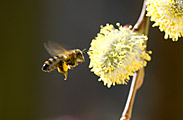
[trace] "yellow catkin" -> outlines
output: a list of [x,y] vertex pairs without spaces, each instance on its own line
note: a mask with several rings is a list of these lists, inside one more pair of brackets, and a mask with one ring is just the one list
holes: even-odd
[[150,20],[155,22],[152,27],[159,26],[160,31],[164,31],[165,33],[165,34],[164,38],[166,39],[170,38],[174,41],[177,41],[179,37],[183,37],[183,0],[147,0],[147,16],[150,16],[151,18]]
[[151,57],[148,54],[152,52],[146,52],[146,45],[142,44],[147,40],[147,36],[141,35],[131,31],[130,28],[124,28],[118,23],[117,22],[118,29],[115,29],[113,25],[109,24],[106,24],[106,26],[102,26],[100,30],[100,33],[98,33],[96,38],[92,40],[90,49],[89,49],[88,53],[90,60],[90,62],[89,67],[90,67],[92,72],[93,72],[100,77],[99,80],[104,82],[104,85],[107,85],[107,87],[111,87],[113,84],[113,86],[117,84],[127,84],[127,83],[134,72],[146,66],[148,60],[149,62]]

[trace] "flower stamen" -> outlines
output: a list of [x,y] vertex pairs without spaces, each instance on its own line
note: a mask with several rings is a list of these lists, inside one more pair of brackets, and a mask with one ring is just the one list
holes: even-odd
[[117,22],[118,29],[115,29],[113,25],[106,24],[106,26],[102,26],[100,32],[101,33],[98,33],[96,38],[92,40],[91,45],[91,46],[88,52],[90,59],[90,63],[89,67],[93,69],[90,70],[96,74],[96,75],[100,76],[99,81],[103,81],[105,86],[106,85],[111,88],[111,85],[120,84],[127,84],[130,78],[130,76],[133,76],[133,73],[138,70],[145,66],[146,66],[147,62],[145,61],[150,61],[151,57],[150,57],[148,52],[146,52],[146,45],[144,45],[145,41],[147,40],[147,36],[141,35],[132,31],[128,28],[123,27],[118,23]]

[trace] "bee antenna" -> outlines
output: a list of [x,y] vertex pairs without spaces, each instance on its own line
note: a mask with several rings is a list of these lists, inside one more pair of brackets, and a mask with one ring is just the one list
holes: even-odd
[[84,54],[86,52],[86,48],[85,47],[82,51]]

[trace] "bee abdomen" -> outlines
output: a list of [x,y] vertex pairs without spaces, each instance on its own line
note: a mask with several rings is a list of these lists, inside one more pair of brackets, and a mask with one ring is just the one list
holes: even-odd
[[43,64],[42,70],[45,72],[50,72],[51,71],[50,67],[51,63],[48,59],[48,61],[44,61],[46,62]]
[[50,58],[46,61],[45,62],[43,65],[42,70],[45,72],[49,72],[53,70],[57,67],[56,65],[58,62],[58,60],[59,62],[61,57],[59,56],[54,56]]

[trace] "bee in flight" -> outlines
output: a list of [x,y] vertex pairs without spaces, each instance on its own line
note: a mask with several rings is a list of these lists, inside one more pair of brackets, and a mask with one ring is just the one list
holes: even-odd
[[55,69],[59,70],[57,71],[64,74],[65,78],[64,80],[67,80],[68,73],[68,69],[71,69],[77,66],[79,62],[80,63],[81,63],[85,62],[84,55],[83,57],[83,52],[85,49],[82,51],[80,49],[66,50],[62,47],[59,43],[51,41],[48,41],[48,43],[44,43],[44,46],[45,48],[51,56],[54,56],[48,59],[48,60],[44,62],[42,69],[42,71],[46,72],[50,72],[54,70]]

